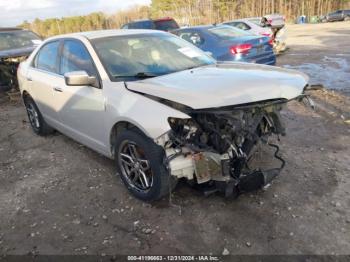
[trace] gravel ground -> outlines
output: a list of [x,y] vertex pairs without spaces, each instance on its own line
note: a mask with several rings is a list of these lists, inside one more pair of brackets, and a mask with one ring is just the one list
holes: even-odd
[[[146,204],[130,196],[118,176],[113,162],[60,134],[43,138],[34,135],[30,128],[22,104],[0,100],[0,254],[92,254],[96,255],[113,254],[220,254],[224,251],[231,254],[350,254],[350,124],[350,101],[346,94],[346,86],[342,85],[339,92],[321,90],[310,93],[319,107],[314,111],[296,102],[291,102],[283,114],[287,127],[287,136],[281,139],[281,153],[287,161],[286,167],[278,178],[267,189],[241,196],[237,199],[226,199],[219,195],[204,196],[198,191],[184,183],[180,183],[171,197],[153,204]],[[337,57],[339,53],[348,63],[350,46],[349,35],[349,23],[319,24],[321,25],[289,26],[289,51],[279,57],[279,65],[297,67],[308,63],[327,67],[338,66],[324,61],[324,57]],[[344,80],[335,75],[325,81],[311,74],[311,79],[330,88]]]

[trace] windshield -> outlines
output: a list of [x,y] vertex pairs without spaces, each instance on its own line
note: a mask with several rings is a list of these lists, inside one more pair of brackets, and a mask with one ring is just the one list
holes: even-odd
[[215,35],[220,38],[225,39],[237,37],[248,36],[252,35],[252,34],[238,28],[229,26],[218,26],[216,27],[215,27],[208,29],[209,32]]
[[192,68],[208,65],[216,63],[214,59],[208,56],[203,52],[187,42],[169,34],[144,34],[142,35],[134,35],[116,36],[96,39],[92,41],[97,53],[113,81],[118,81],[126,79],[129,80],[163,75]]
[[174,30],[179,28],[178,24],[173,20],[159,20],[154,22],[155,25],[157,30],[168,31]]
[[0,51],[23,48],[33,46],[38,44],[40,40],[38,36],[33,33],[29,31],[25,31],[20,30],[16,31],[10,31],[0,32]]

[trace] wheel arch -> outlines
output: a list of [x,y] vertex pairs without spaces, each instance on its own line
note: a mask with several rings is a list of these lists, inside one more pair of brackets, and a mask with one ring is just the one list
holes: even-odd
[[23,102],[26,98],[30,97],[31,97],[31,96],[28,91],[24,90],[22,92],[22,96]]
[[124,130],[133,130],[144,135],[144,136],[149,137],[145,131],[140,127],[139,127],[135,124],[130,122],[130,121],[123,120],[114,124],[112,128],[111,129],[109,138],[110,142],[110,148],[111,154],[114,159],[115,155],[115,142],[118,135],[118,134]]

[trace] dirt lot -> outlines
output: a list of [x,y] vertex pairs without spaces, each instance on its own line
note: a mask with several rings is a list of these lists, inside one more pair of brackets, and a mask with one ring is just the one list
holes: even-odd
[[[30,128],[22,105],[8,102],[2,97],[0,108],[0,254],[163,254],[221,254],[225,248],[232,254],[350,254],[350,125],[345,122],[350,119],[350,99],[345,95],[350,88],[349,78],[350,69],[322,78],[330,70],[335,70],[350,63],[350,23],[333,23],[320,25],[288,26],[290,50],[279,58],[279,64],[308,71],[307,63],[318,66],[317,74],[311,74],[311,80],[332,88],[342,89],[342,93],[326,91],[313,91],[312,95],[319,106],[315,112],[296,102],[291,102],[284,114],[289,134],[281,140],[282,155],[288,161],[285,169],[269,188],[256,193],[243,195],[234,200],[215,195],[205,197],[198,191],[184,184],[178,186],[170,201],[166,199],[152,205],[143,203],[131,197],[116,174],[113,162],[59,134],[43,138],[34,135]],[[326,57],[337,60],[324,60]]]

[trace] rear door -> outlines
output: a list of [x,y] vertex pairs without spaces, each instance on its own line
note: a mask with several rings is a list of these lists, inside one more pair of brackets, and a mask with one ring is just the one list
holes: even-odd
[[31,90],[31,95],[34,99],[40,111],[44,117],[47,122],[51,125],[55,127],[58,122],[58,113],[57,113],[59,109],[57,101],[54,96],[55,92],[55,89],[60,81],[62,81],[62,76],[59,75],[58,70],[58,58],[60,43],[60,41],[53,41],[47,43],[40,49],[35,58],[33,64],[29,68],[27,72],[27,82],[29,86],[28,90]]
[[[91,86],[67,86],[63,80],[60,85],[60,89],[57,93],[56,98],[60,105],[59,114],[60,120],[62,124],[62,129],[69,135],[78,141],[100,152],[105,153],[108,147],[102,142],[106,136],[105,121],[105,100],[102,88],[98,88]],[[83,71],[87,72],[89,76],[94,76],[99,79],[98,72],[90,55],[84,44],[80,40],[74,39],[66,39],[63,44],[61,57],[59,67],[59,71],[63,78],[65,73],[77,71]]]

